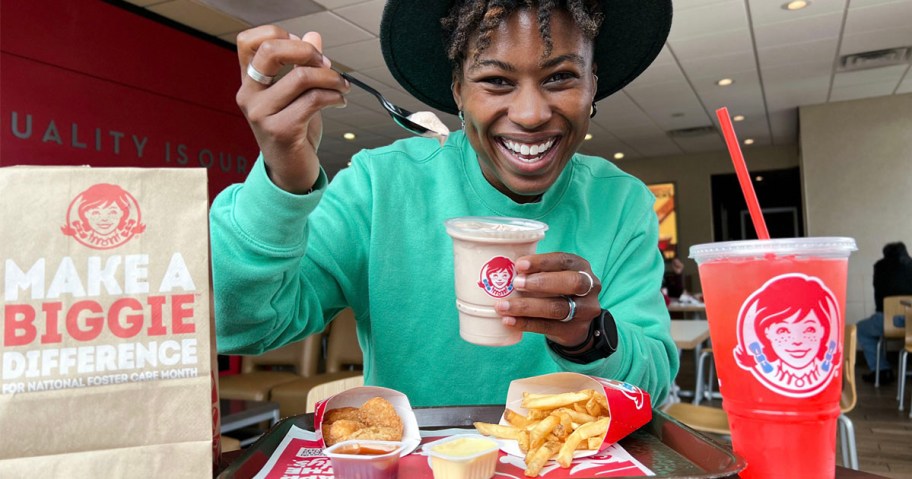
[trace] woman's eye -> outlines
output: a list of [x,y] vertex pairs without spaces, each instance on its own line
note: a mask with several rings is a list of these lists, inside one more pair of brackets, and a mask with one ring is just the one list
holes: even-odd
[[483,83],[489,84],[489,85],[498,87],[509,86],[509,82],[505,78],[501,77],[488,77],[480,79],[480,82]]
[[808,327],[804,330],[805,335],[806,334],[812,334],[816,333],[816,328],[812,326]]
[[575,78],[577,76],[569,72],[561,72],[553,75],[548,78],[546,82],[551,83],[564,81]]
[[789,330],[787,328],[781,327],[776,330],[777,335],[778,334],[785,334],[789,333]]

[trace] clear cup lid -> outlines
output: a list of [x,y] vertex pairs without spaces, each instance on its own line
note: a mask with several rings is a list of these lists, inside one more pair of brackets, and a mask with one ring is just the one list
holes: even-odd
[[830,258],[847,258],[851,252],[858,250],[854,238],[844,237],[803,237],[801,238],[781,238],[765,240],[747,240],[711,243],[690,246],[689,256],[698,263],[715,260],[733,258],[740,259],[765,256],[771,254],[778,256],[794,256],[803,257],[808,256]]
[[486,216],[467,216],[449,219],[445,221],[446,231],[452,236],[494,239],[541,238],[548,229],[548,225],[542,222],[521,218]]

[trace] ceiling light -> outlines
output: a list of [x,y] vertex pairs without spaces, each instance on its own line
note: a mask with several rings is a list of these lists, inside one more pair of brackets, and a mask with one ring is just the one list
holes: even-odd
[[626,155],[622,152],[618,152],[613,155],[614,159],[619,160],[624,158],[625,156]]
[[592,134],[588,133],[587,133],[584,138],[584,140],[591,140],[593,138]]
[[719,80],[715,83],[719,86],[728,86],[733,84],[734,80],[730,78],[724,78]]
[[746,139],[745,139],[743,143],[746,145],[750,145],[754,143],[754,140],[750,138]]
[[356,138],[356,136],[354,133],[350,132],[347,132],[342,135],[342,137],[346,140],[352,141]]
[[736,115],[733,117],[733,121],[738,122],[742,121],[746,118],[742,115]]
[[762,182],[764,179],[764,177],[759,175],[755,177],[755,180],[758,182]]
[[348,161],[347,164],[347,166],[351,166],[351,161]]
[[782,8],[791,11],[799,10],[809,6],[811,2],[808,0],[793,0],[782,5]]

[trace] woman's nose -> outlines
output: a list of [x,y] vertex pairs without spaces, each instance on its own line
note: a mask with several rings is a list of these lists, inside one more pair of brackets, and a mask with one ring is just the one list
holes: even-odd
[[533,129],[547,123],[551,116],[552,112],[551,107],[546,98],[538,88],[525,87],[519,90],[511,103],[509,111],[509,119],[516,124],[526,129]]

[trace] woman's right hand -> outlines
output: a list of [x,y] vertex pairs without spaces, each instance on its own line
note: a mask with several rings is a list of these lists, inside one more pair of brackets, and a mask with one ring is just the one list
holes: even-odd
[[[331,62],[322,55],[322,38],[318,33],[310,32],[299,38],[276,26],[260,26],[240,33],[237,38],[237,45],[242,81],[236,96],[236,101],[251,127],[264,158],[270,178],[279,187],[288,192],[300,194],[310,190],[318,178],[320,167],[317,152],[322,134],[321,110],[328,107],[345,107],[346,101],[343,95],[349,91],[350,85],[337,73],[329,68]],[[293,67],[288,73],[271,85],[263,85],[246,74],[250,63],[263,75],[274,76],[285,66]]]

